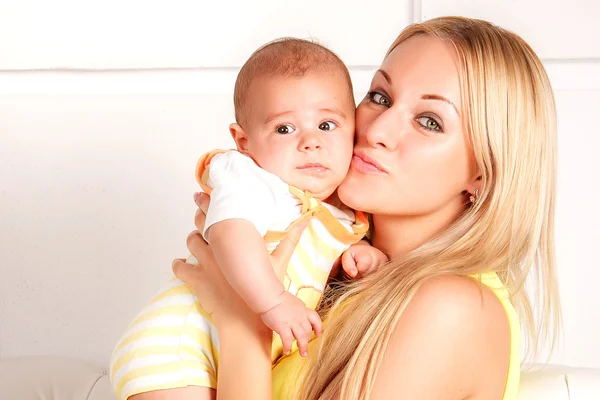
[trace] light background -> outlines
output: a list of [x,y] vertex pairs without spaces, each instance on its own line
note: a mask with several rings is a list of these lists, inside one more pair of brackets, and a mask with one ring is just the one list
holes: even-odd
[[185,237],[192,227],[195,162],[200,154],[212,148],[232,146],[226,129],[233,116],[232,91],[238,68],[256,47],[279,36],[315,37],[338,53],[350,68],[358,99],[365,95],[371,76],[395,36],[410,22],[446,14],[485,17],[522,35],[543,58],[555,88],[559,115],[559,189],[557,217],[557,247],[565,326],[564,343],[552,362],[600,368],[600,263],[598,259],[600,216],[598,204],[600,125],[600,3],[596,0],[467,0],[377,1],[351,0],[287,2],[271,0],[250,1],[136,0],[0,0],[0,355],[49,354],[77,357],[106,365],[115,342],[131,318],[170,275],[170,263],[173,257],[186,256]]

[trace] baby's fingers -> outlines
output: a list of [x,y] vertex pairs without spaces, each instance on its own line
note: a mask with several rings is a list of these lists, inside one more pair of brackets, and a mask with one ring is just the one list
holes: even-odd
[[298,326],[292,328],[294,336],[296,339],[300,355],[303,357],[306,357],[308,353],[308,343],[312,332],[312,328],[310,323],[309,324],[308,319]]
[[351,277],[355,277],[358,274],[359,270],[356,263],[354,255],[352,251],[346,251],[342,256],[342,266],[346,274]]
[[288,355],[291,351],[292,346],[294,338],[294,334],[293,336],[292,331],[289,327],[287,327],[277,333],[280,335],[282,341],[283,349],[283,354]]
[[376,263],[371,254],[367,253],[359,253],[354,257],[355,259],[356,265],[359,273],[364,276],[369,273]]
[[322,321],[320,317],[316,311],[308,309],[307,312],[308,319],[312,327],[312,329],[317,337],[321,335],[322,331]]

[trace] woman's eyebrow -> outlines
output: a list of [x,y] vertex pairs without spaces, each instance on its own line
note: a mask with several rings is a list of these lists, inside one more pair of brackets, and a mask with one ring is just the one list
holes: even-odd
[[457,108],[453,102],[446,98],[442,96],[433,94],[426,94],[421,96],[421,99],[428,100],[436,100],[443,101],[451,105],[455,111],[457,115],[461,115],[460,114]]
[[382,75],[389,85],[392,85],[392,81],[390,75],[388,73],[381,69],[380,69],[376,71],[376,73],[380,73]]

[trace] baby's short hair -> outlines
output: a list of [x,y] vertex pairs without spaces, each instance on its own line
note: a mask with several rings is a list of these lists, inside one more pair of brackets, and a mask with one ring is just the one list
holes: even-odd
[[234,90],[234,99],[235,117],[238,124],[243,125],[246,121],[247,98],[249,89],[254,80],[267,77],[292,77],[299,78],[311,71],[315,71],[338,74],[348,85],[352,103],[354,102],[352,83],[347,67],[336,54],[322,45],[312,41],[298,38],[280,38],[264,45],[254,52],[242,67],[237,77]]

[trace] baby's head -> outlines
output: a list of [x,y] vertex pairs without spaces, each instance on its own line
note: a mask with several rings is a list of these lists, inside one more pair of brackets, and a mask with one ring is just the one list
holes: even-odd
[[325,199],[330,196],[345,177],[351,160],[353,147],[355,106],[351,81],[347,68],[335,54],[321,45],[306,40],[286,38],[272,42],[258,49],[242,67],[235,85],[234,98],[236,123],[229,127],[239,151],[252,157],[262,168],[277,175],[288,184],[311,192],[316,198]]

